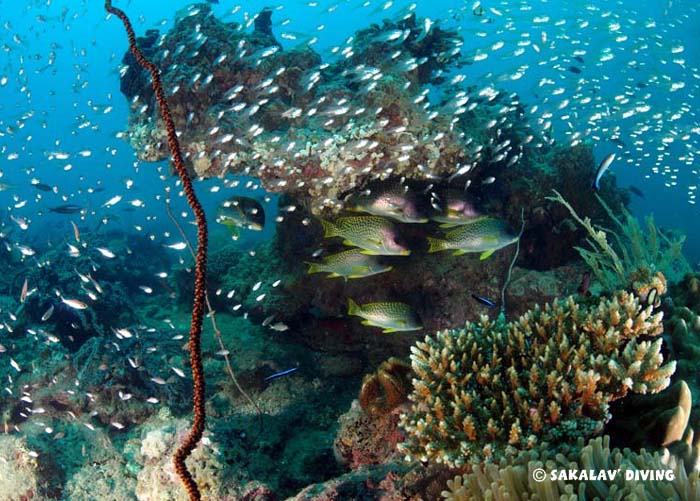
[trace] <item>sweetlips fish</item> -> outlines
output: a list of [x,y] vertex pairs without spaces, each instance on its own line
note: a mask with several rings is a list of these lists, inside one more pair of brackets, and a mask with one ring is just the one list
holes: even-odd
[[348,314],[352,316],[358,316],[364,319],[361,323],[364,325],[373,326],[382,328],[384,333],[419,330],[423,328],[419,319],[410,306],[404,303],[396,302],[384,302],[368,303],[360,306],[348,297]]
[[460,255],[468,253],[481,253],[480,259],[484,260],[491,256],[494,252],[517,241],[519,236],[513,232],[506,222],[489,216],[483,216],[468,223],[462,225],[446,233],[444,239],[428,237],[429,247],[428,252],[432,253],[446,250],[455,249],[454,255]]
[[397,221],[407,223],[426,223],[429,219],[421,214],[418,206],[418,202],[414,192],[406,185],[399,183],[393,183],[373,189],[369,189],[361,193],[352,196],[345,204],[345,208],[352,211],[364,212],[378,216],[388,217]]
[[372,255],[409,255],[411,251],[396,242],[397,231],[394,225],[384,218],[376,216],[350,216],[338,218],[332,222],[321,220],[325,233],[324,238],[343,237],[346,245],[361,247],[362,253]]
[[252,198],[243,196],[233,196],[224,202],[221,206],[216,221],[228,227],[234,236],[238,236],[240,228],[257,231],[262,231],[265,224],[265,212],[263,207],[260,202]]
[[431,220],[443,223],[440,227],[445,228],[456,226],[471,222],[477,218],[483,216],[476,209],[465,193],[460,190],[448,189],[440,192],[434,191],[430,193],[430,201],[431,207],[435,210],[435,214],[431,216]]
[[306,262],[309,265],[308,274],[323,272],[329,273],[328,278],[344,277],[345,279],[362,278],[392,270],[392,266],[384,265],[380,263],[378,258],[371,255],[367,255],[362,249],[356,248],[355,248],[331,255],[325,257],[323,263],[318,263]]

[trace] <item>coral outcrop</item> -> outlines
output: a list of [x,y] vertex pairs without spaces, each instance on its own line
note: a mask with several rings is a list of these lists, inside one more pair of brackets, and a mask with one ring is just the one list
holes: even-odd
[[[464,43],[459,33],[410,15],[356,32],[344,56],[328,63],[308,45],[286,50],[274,39],[270,25],[258,25],[249,33],[242,24],[217,20],[208,3],[199,3],[180,14],[172,30],[157,39],[158,52],[151,57],[161,72],[191,174],[207,178],[232,173],[258,177],[267,191],[288,193],[309,203],[312,212],[341,207],[343,196],[372,179],[390,176],[425,179],[449,173],[472,164],[512,166],[520,159],[535,133],[525,124],[524,109],[516,96],[489,86],[479,89],[448,81],[445,75],[462,65],[459,48]],[[130,67],[122,76],[122,86],[132,98],[128,136],[140,159],[154,161],[168,157],[165,136],[148,81]],[[427,85],[441,88],[442,101],[431,103]]]
[[401,426],[407,431],[407,441],[400,446],[408,459],[439,462],[452,466],[460,466],[471,460],[499,458],[511,449],[533,449],[543,443],[555,444],[574,441],[578,436],[590,436],[609,419],[609,403],[630,393],[655,393],[667,387],[675,369],[675,362],[663,364],[662,339],[650,340],[662,332],[662,315],[632,293],[620,291],[610,298],[603,298],[596,304],[581,304],[572,297],[539,307],[508,323],[502,318],[491,320],[485,317],[460,329],[441,331],[412,347],[412,367],[417,377],[413,380],[412,407],[401,417]]
[[353,470],[369,465],[383,464],[400,459],[400,455],[397,451],[396,447],[399,442],[403,441],[404,435],[398,428],[399,412],[388,413],[377,416],[369,416],[361,409],[358,401],[353,401],[350,410],[339,418],[340,426],[333,446],[336,459]]

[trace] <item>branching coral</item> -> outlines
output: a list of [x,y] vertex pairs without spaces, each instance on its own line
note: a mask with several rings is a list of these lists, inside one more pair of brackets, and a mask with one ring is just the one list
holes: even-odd
[[[572,449],[568,454],[555,454],[549,451],[527,451],[496,464],[482,464],[476,467],[473,473],[458,476],[448,483],[448,489],[442,492],[443,498],[452,501],[463,501],[527,499],[546,501],[574,501],[581,499],[629,500],[636,499],[700,499],[700,476],[697,471],[687,475],[681,463],[668,463],[669,452],[651,454],[643,450],[637,453],[628,450],[610,449],[609,436],[590,440],[584,447],[584,439],[579,439],[577,448]],[[534,481],[533,472],[542,467],[545,472],[574,470],[580,472],[595,473],[616,472],[614,478],[603,478],[595,481],[579,480],[554,480],[547,474],[541,482]],[[644,481],[639,474],[639,470],[652,471],[662,477],[660,481]]]
[[561,203],[569,212],[574,220],[586,230],[589,236],[587,242],[591,248],[575,247],[578,252],[591,269],[605,290],[611,291],[621,287],[635,286],[635,282],[647,283],[651,277],[660,272],[674,282],[691,269],[689,265],[682,254],[682,246],[686,236],[673,239],[667,236],[656,227],[652,215],[646,218],[646,233],[642,228],[636,218],[623,207],[622,218],[616,216],[604,201],[596,195],[598,200],[610,218],[617,227],[617,231],[608,230],[595,226],[589,217],[582,218],[557,190],[554,196],[547,199]]
[[412,407],[400,420],[408,435],[407,441],[400,446],[408,459],[440,462],[452,466],[460,466],[473,459],[494,459],[513,449],[533,449],[544,442],[552,444],[575,440],[579,436],[588,436],[609,419],[608,408],[611,401],[623,397],[630,391],[638,393],[655,393],[667,387],[675,370],[675,361],[664,365],[661,351],[662,339],[644,340],[639,338],[657,336],[662,332],[662,313],[655,313],[652,305],[643,304],[635,294],[622,291],[591,306],[578,303],[571,297],[531,310],[515,321],[506,323],[502,316],[496,322],[484,316],[476,323],[469,323],[462,329],[441,331],[412,347],[412,367],[417,376],[413,381]]

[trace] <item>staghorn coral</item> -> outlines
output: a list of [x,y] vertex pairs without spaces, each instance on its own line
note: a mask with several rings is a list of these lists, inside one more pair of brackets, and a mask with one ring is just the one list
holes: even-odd
[[[668,451],[652,454],[642,449],[639,453],[628,450],[610,449],[609,436],[592,439],[585,445],[584,439],[579,438],[577,447],[571,448],[565,453],[555,453],[546,450],[521,452],[518,456],[506,458],[498,464],[482,464],[475,466],[472,473],[457,476],[447,483],[447,490],[442,492],[442,497],[450,501],[508,500],[571,501],[582,499],[603,499],[613,501],[631,500],[684,499],[700,499],[700,474],[696,471],[688,475],[680,463],[669,462],[670,455]],[[555,470],[572,470],[593,472],[597,473],[618,470],[613,479],[600,479],[595,481],[579,480],[553,480],[548,475],[541,483],[533,480],[533,471],[543,467],[546,473]],[[639,470],[653,470],[663,479],[658,481],[645,481],[635,477]]]
[[644,305],[636,295],[620,290],[611,298],[592,305],[577,303],[573,296],[530,311],[515,321],[506,323],[502,315],[496,322],[484,316],[476,323],[469,323],[462,329],[441,331],[412,347],[412,367],[418,378],[413,379],[412,408],[401,417],[401,425],[407,432],[409,438],[400,447],[408,460],[434,461],[457,467],[475,458],[495,459],[512,449],[532,449],[543,443],[561,443],[594,433],[609,419],[608,408],[611,401],[623,397],[630,391],[638,393],[655,393],[666,388],[675,369],[675,362],[664,364],[661,352],[662,339],[644,340],[639,338],[659,335],[662,330],[662,313],[654,313],[652,305]]

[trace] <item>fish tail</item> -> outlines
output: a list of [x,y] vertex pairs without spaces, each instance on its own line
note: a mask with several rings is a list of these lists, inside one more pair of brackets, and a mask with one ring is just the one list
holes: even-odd
[[330,238],[334,237],[339,236],[338,230],[336,226],[332,222],[321,219],[321,223],[324,230],[324,238]]
[[445,246],[443,245],[447,242],[445,240],[429,237],[427,237],[428,243],[429,243],[429,247],[428,252],[431,253],[439,252],[440,251],[445,250]]
[[350,298],[348,298],[348,315],[353,316],[359,316],[360,311],[360,307]]

